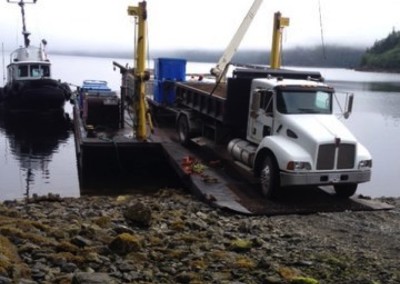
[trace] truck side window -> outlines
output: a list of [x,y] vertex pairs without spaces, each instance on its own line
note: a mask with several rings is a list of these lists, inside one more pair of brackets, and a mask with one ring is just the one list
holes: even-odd
[[260,107],[260,108],[264,109],[266,113],[271,113],[273,112],[272,103],[272,97],[273,93],[272,91],[264,90],[263,90],[261,94]]
[[253,93],[252,99],[251,110],[255,111],[259,111],[258,110],[260,107],[261,94],[262,90],[256,89]]

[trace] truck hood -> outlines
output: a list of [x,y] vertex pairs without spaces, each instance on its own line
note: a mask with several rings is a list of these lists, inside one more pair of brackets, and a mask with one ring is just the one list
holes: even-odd
[[282,134],[286,134],[287,130],[291,130],[297,135],[299,140],[311,144],[320,144],[335,143],[339,138],[342,143],[357,143],[357,141],[353,134],[348,130],[346,126],[333,115],[303,115],[288,115],[281,118],[282,126],[286,133],[281,132]]

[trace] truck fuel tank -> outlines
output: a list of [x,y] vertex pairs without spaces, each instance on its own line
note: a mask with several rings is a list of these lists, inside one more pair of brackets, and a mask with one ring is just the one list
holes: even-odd
[[245,140],[244,140],[237,138],[238,139],[231,140],[229,143],[227,148],[229,153],[234,159],[239,161],[247,166],[252,167],[253,165],[255,155],[257,148],[257,146]]

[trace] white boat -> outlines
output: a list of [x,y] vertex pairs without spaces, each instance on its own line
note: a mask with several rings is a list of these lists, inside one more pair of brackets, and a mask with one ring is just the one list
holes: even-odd
[[24,46],[13,51],[10,56],[10,62],[7,67],[7,80],[0,94],[0,101],[4,103],[6,109],[20,110],[49,111],[62,109],[66,101],[70,99],[71,91],[68,84],[62,82],[51,77],[51,64],[46,53],[46,46],[47,42],[43,39],[38,48],[30,45],[29,37],[30,33],[26,31],[24,6],[25,4],[24,0],[16,2],[7,1],[11,3],[17,3],[21,8],[23,23]]

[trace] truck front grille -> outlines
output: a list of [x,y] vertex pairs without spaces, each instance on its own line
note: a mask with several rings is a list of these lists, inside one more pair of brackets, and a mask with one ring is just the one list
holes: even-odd
[[339,144],[336,148],[336,144],[325,144],[319,146],[317,162],[317,170],[328,170],[339,169],[350,169],[354,168],[355,148],[355,144]]

